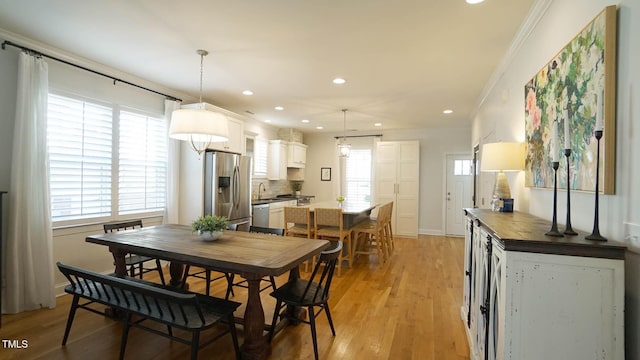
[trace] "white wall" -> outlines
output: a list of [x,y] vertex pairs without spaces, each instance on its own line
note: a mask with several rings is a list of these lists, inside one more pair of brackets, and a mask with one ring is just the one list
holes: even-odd
[[[382,141],[420,140],[420,190],[418,232],[422,234],[444,234],[444,228],[443,209],[445,196],[444,191],[444,170],[445,155],[453,153],[459,154],[468,153],[471,159],[470,139],[470,129],[466,128],[458,129],[416,129],[381,131],[375,134],[383,134]],[[306,193],[315,195],[318,201],[335,199],[339,190],[337,173],[338,159],[336,150],[335,134],[307,134],[304,141],[308,146],[306,172],[304,188]],[[332,181],[328,182],[320,180],[320,167],[332,167]],[[357,133],[351,135],[361,135]]]
[[[640,1],[620,1],[618,15],[617,114],[616,149],[616,195],[600,196],[600,230],[603,235],[613,240],[624,241],[635,253],[627,254],[626,291],[626,342],[628,359],[640,359],[640,348],[637,335],[640,331],[640,247],[640,209],[636,204],[640,204],[640,189],[634,186],[640,171],[640,158],[630,156],[640,152],[640,145],[637,140],[637,118],[640,113],[637,87],[640,80],[640,73],[637,69],[640,59],[640,44],[636,34],[640,33]],[[516,53],[498,81],[479,108],[472,129],[472,144],[491,142],[484,140],[524,141],[524,84],[535,74],[590,21],[611,2],[603,0],[554,0]],[[521,210],[546,219],[551,220],[552,190],[523,188],[523,174],[511,183],[517,182],[514,197]],[[572,228],[590,232],[593,225],[594,197],[592,193],[571,192]],[[566,212],[565,193],[560,190],[558,206],[559,221],[564,225]],[[490,189],[483,188],[483,196],[490,196]]]

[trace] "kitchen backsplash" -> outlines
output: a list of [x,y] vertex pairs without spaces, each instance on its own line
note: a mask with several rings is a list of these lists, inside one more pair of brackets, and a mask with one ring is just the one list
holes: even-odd
[[257,198],[258,194],[258,188],[260,183],[263,183],[266,188],[267,189],[262,191],[262,198],[269,198],[274,197],[281,194],[289,194],[294,192],[291,188],[291,182],[287,180],[282,180],[270,181],[266,179],[252,179],[252,198]]

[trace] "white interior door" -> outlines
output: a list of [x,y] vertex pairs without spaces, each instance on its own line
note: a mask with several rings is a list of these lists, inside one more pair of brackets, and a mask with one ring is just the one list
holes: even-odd
[[446,211],[446,223],[445,234],[460,236],[464,235],[465,218],[462,208],[471,207],[472,159],[470,155],[447,155],[446,160],[446,191],[445,195]]

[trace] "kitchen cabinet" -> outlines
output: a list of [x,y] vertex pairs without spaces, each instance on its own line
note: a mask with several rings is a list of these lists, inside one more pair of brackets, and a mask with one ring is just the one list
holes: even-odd
[[297,206],[297,200],[290,200],[288,201],[280,201],[274,202],[269,204],[269,228],[284,228],[284,207],[289,206]]
[[419,157],[419,141],[382,141],[377,143],[376,164],[376,192],[375,197],[377,203],[382,204],[392,201],[394,203],[392,215],[392,227],[395,235],[409,237],[417,237],[418,225],[419,173],[420,164]]
[[290,168],[305,168],[306,164],[306,159],[307,145],[301,143],[293,142],[288,142],[288,157],[287,166]]
[[267,171],[267,176],[268,180],[287,180],[287,166],[288,144],[286,141],[280,140],[269,140]]
[[551,228],[551,224],[534,216],[520,212],[506,213],[477,209],[466,209],[467,222],[465,238],[463,299],[461,313],[468,336],[471,358],[477,360],[503,359],[508,360],[547,359],[579,360],[584,359],[624,359],[624,263],[625,245],[616,241],[598,242],[584,239],[586,234],[556,238],[548,237],[544,234]]
[[[212,143],[208,147],[208,149],[218,150],[243,154],[245,153],[244,144],[244,122],[241,120],[234,117],[230,112],[226,110],[204,102],[204,109],[215,112],[222,113],[227,119],[229,134],[229,141]],[[200,103],[190,104],[182,105],[181,108],[188,109],[197,109],[202,108]]]

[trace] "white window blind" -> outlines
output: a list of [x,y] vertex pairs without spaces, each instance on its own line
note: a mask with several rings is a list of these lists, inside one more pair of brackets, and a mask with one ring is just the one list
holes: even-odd
[[119,117],[118,177],[118,215],[163,210],[166,203],[167,154],[167,131],[164,119],[146,116],[122,110]]
[[372,149],[351,149],[349,156],[346,158],[345,175],[345,187],[346,191],[344,195],[350,203],[360,205],[369,205],[371,201],[371,191],[372,153]]
[[267,177],[268,146],[268,140],[256,138],[254,142],[255,147],[254,152],[254,156],[253,167],[254,165],[253,174],[256,177]]
[[48,100],[47,137],[50,161],[49,165],[52,221],[60,221],[91,217],[109,216],[111,212],[112,186],[112,109],[109,107],[69,98],[50,94]]

